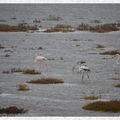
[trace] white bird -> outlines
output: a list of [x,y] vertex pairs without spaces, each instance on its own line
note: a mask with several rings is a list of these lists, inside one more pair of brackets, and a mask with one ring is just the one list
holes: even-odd
[[35,58],[34,56],[34,61],[39,63],[40,67],[41,68],[45,68],[47,66],[46,61],[48,59],[42,56],[36,56]]
[[90,69],[86,66],[88,65],[83,65],[79,67],[79,70],[90,71]]
[[75,71],[75,69],[79,69],[77,71],[78,73],[82,73],[82,82],[84,78],[84,74],[86,74],[89,80],[90,80],[88,72],[89,74],[90,70],[89,67],[86,67],[88,66],[83,64],[87,62],[83,61],[79,61],[81,62],[77,62],[77,66],[74,66],[72,70]]
[[88,65],[83,65],[79,66],[79,72],[82,72],[82,79],[83,81],[84,77],[85,72],[87,76],[89,80],[90,80],[88,72],[90,72],[90,69],[86,66]]

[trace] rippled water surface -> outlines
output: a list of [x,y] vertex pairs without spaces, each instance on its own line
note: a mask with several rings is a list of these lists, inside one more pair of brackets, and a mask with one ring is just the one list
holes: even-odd
[[[117,59],[111,56],[107,56],[99,55],[99,53],[109,50],[120,49],[120,32],[100,33],[83,32],[61,33],[50,33],[36,32],[32,33],[24,32],[0,32],[0,43],[8,47],[4,49],[0,49],[0,106],[9,106],[14,105],[23,107],[29,111],[26,113],[17,116],[116,116],[120,115],[120,113],[98,112],[83,110],[82,107],[88,103],[94,101],[81,99],[82,97],[90,95],[96,95],[101,96],[100,100],[109,100],[120,99],[120,89],[114,87],[114,85],[120,83],[120,81],[115,81],[111,79],[115,74],[116,69],[119,73],[119,67],[115,61]],[[4,5],[0,4],[0,22],[2,24],[16,24],[24,21],[25,23],[33,24],[33,20],[36,18],[41,20],[40,24],[44,30],[45,29],[54,25],[59,24],[69,24],[74,26],[78,26],[82,22],[93,24],[95,23],[91,22],[95,20],[100,20],[100,24],[104,23],[108,23],[117,22],[120,20],[120,5],[78,5],[80,4],[74,5],[61,5],[44,5],[40,4],[36,5],[35,4],[29,5]],[[32,68],[39,69],[39,64],[35,63],[32,58],[37,55],[42,55],[49,59],[54,59],[52,60],[47,60],[48,67],[43,71],[42,75],[25,75],[21,73],[3,74],[2,71],[4,70],[8,70],[12,68]],[[24,92],[17,90],[17,85],[33,79],[37,79],[43,77],[52,77],[65,80],[63,84],[56,84],[42,85],[28,84],[31,90]],[[80,74],[76,74],[72,73],[72,67],[80,60],[85,60],[87,64],[91,70],[90,76],[90,80],[84,79],[84,82],[82,82]],[[52,21],[46,20],[49,15],[53,15],[61,17],[62,19],[58,21]],[[106,47],[101,49],[95,48],[96,44],[101,44]],[[46,49],[41,50],[33,49],[39,47],[41,46]],[[4,52],[9,49],[14,52]],[[10,55],[9,57],[5,57],[6,53]],[[77,41],[73,40],[77,38]],[[15,19],[11,18],[15,17]]]

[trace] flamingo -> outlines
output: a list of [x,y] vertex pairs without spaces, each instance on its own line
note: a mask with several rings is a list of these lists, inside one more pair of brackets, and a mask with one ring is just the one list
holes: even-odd
[[40,64],[40,68],[45,68],[47,65],[45,61],[48,59],[43,56],[36,56],[35,58],[34,56],[34,61],[39,63]]
[[87,68],[87,65],[84,64],[87,62],[83,61],[79,61],[78,63],[77,61],[77,66],[74,66],[72,70],[74,71],[77,67],[78,71],[78,73],[82,73],[82,82],[84,78],[84,74],[86,74],[89,80],[90,80],[88,72],[89,74],[90,70],[88,66]]
[[[120,61],[120,54],[116,54],[114,57],[118,58],[116,59],[116,63],[118,66],[119,67]],[[119,68],[118,69],[115,69],[115,73],[118,74],[117,76],[114,77],[118,79],[120,78],[119,76]]]
[[117,59],[116,62],[118,64],[120,64],[120,54],[116,54]]

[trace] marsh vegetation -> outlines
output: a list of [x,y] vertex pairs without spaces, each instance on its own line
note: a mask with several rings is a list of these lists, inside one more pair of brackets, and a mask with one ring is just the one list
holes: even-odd
[[64,83],[64,81],[60,79],[52,78],[40,78],[42,79],[32,80],[27,82],[27,83],[38,84],[55,84]]
[[120,112],[120,101],[116,100],[112,101],[99,101],[90,103],[84,106],[83,109],[87,110],[96,111],[110,112]]
[[1,108],[0,106],[0,114],[17,114],[26,113],[24,112],[28,111],[23,108],[19,108],[15,106],[9,106],[11,107]]
[[17,25],[12,25],[4,24],[0,24],[0,32],[26,32],[30,30],[34,31],[39,29],[37,27],[36,25],[32,26],[28,25],[29,24],[20,23]]
[[24,74],[29,74],[33,75],[37,74],[41,74],[42,73],[34,69],[27,69],[15,68],[11,68],[11,70],[5,70],[1,73],[8,74],[18,72],[20,72]]

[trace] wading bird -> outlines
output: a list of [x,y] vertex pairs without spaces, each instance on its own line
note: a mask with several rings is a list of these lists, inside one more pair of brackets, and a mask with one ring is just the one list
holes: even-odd
[[117,54],[113,57],[117,58],[116,61],[117,62],[113,64],[117,64],[116,68],[115,69],[115,74],[118,75],[114,78],[119,79],[120,77],[119,76],[120,72],[119,68],[120,64],[119,66],[120,62],[120,54]]
[[34,61],[38,63],[39,63],[40,67],[39,68],[40,70],[46,68],[44,67],[48,67],[47,66],[46,60],[48,59],[42,56],[36,56],[35,58],[34,56]]
[[85,73],[90,81],[89,74],[90,70],[88,66],[87,68],[87,65],[84,64],[87,62],[83,61],[81,61],[77,62],[77,65],[72,68],[73,73],[74,72],[81,73],[82,75],[82,82],[84,78],[84,77]]
[[117,59],[116,62],[118,64],[120,64],[120,54],[116,54]]

